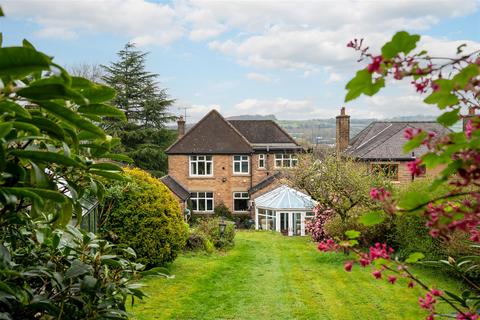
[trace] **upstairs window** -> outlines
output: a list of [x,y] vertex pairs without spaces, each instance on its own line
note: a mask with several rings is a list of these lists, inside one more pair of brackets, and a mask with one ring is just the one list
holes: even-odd
[[249,172],[249,156],[245,155],[237,155],[233,156],[233,173],[236,174],[248,174]]
[[298,163],[298,158],[296,154],[275,154],[275,167],[278,168],[289,168],[296,167]]
[[388,178],[389,179],[394,180],[398,180],[398,164],[392,163],[373,163],[371,166],[372,173],[377,175],[381,174]]
[[190,156],[190,176],[213,176],[213,163],[212,156],[203,155],[199,155],[197,156]]
[[234,211],[238,212],[241,211],[248,211],[248,207],[249,195],[247,192],[234,192]]
[[264,154],[259,154],[258,157],[258,167],[262,169],[265,169],[266,167],[266,155]]
[[214,204],[213,192],[193,192],[190,194],[190,198],[192,206],[193,211],[200,212],[213,212],[213,202]]

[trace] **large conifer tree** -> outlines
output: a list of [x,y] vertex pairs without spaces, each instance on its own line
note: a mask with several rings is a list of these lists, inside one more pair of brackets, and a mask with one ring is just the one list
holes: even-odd
[[145,65],[147,53],[136,50],[134,43],[128,43],[118,53],[118,61],[111,63],[107,66],[102,66],[106,72],[102,79],[109,85],[117,90],[117,95],[112,103],[124,112],[127,118],[127,122],[121,122],[115,119],[108,121],[105,129],[110,133],[121,138],[123,146],[117,151],[126,154],[133,158],[136,166],[149,171],[153,174],[158,176],[166,173],[167,168],[166,157],[164,153],[165,148],[175,140],[175,134],[165,128],[165,124],[176,118],[167,110],[174,102],[168,95],[165,89],[160,89],[157,81],[158,75],[147,71]]

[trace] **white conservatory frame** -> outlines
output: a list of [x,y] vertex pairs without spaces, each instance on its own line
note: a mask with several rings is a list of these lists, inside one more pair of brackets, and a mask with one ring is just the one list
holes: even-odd
[[[305,225],[306,219],[313,216],[306,213],[311,213],[316,203],[313,199],[306,195],[285,185],[283,185],[255,199],[255,230],[270,230],[280,232],[286,229],[288,237],[296,235],[305,236]],[[293,196],[295,201],[290,201],[290,198],[282,199],[286,196]],[[300,221],[299,225],[300,229],[298,231],[298,217]],[[285,193],[289,193],[289,195],[282,195]],[[283,220],[285,225],[281,226]],[[280,199],[273,199],[276,198],[283,197]],[[266,212],[263,215],[262,211]],[[265,205],[267,203],[270,205]],[[284,215],[282,219],[282,214]]]

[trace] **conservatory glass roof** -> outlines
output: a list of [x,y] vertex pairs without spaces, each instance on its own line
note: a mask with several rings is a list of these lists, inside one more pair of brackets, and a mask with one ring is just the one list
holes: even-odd
[[287,186],[288,185],[282,185],[277,188],[255,199],[255,206],[259,208],[278,209],[292,209],[302,211],[307,211],[311,210],[315,207],[316,203],[311,197],[305,194]]

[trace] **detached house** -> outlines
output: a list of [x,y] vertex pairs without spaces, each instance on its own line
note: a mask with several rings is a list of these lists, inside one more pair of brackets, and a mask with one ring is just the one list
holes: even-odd
[[[408,141],[404,136],[404,132],[406,128],[421,129],[426,132],[433,132],[440,137],[445,135],[451,132],[451,130],[434,121],[410,121],[406,122],[386,121],[374,121],[350,140],[350,116],[345,114],[345,108],[343,107],[340,115],[336,117],[336,144],[337,152],[341,153],[363,162],[368,165],[372,173],[383,173],[395,183],[406,183],[415,179],[408,170],[407,163],[424,154],[428,151],[427,146],[421,146],[410,153],[404,153],[403,148],[404,144]],[[433,176],[438,173],[441,168],[436,169],[425,173],[426,176]]]
[[275,181],[281,169],[297,166],[297,153],[302,151],[302,147],[298,145],[294,139],[277,124],[273,121],[267,120],[226,120],[217,110],[212,110],[185,134],[185,122],[181,116],[178,121],[179,139],[167,149],[169,172],[162,180],[184,205],[189,201],[194,213],[213,213],[215,206],[224,203],[234,214],[251,214],[252,200],[275,187]]

